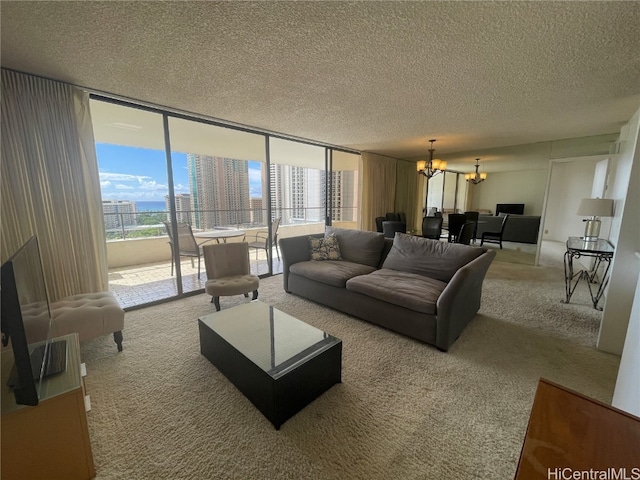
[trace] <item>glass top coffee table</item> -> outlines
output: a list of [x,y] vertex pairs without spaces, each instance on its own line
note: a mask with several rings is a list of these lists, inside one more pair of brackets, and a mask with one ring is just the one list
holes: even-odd
[[201,353],[229,379],[264,415],[277,428],[333,385],[341,382],[341,364],[342,344],[341,340],[303,322],[260,301],[255,301],[198,318]]

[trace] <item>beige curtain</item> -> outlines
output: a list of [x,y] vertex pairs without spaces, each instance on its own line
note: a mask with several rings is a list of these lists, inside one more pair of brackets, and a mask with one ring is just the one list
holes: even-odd
[[361,157],[362,163],[361,206],[361,229],[365,230],[376,231],[375,218],[379,216],[383,216],[388,212],[395,212],[396,180],[396,169],[397,159],[376,154],[364,152]]
[[1,261],[5,260],[34,234],[38,236],[47,286],[51,301],[73,294],[101,291],[108,289],[105,237],[96,154],[87,93],[69,85],[2,69],[1,208]]
[[424,176],[417,174],[416,162],[404,161],[401,160],[397,162],[397,174],[395,202],[395,210],[398,212],[405,212],[407,220],[407,230],[414,230],[418,229],[417,219],[421,217],[423,200],[420,187],[424,184],[421,180]]

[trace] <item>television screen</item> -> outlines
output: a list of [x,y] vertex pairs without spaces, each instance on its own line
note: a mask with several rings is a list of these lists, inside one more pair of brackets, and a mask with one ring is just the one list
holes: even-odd
[[34,236],[29,240],[8,260],[1,266],[1,320],[2,342],[5,347],[10,342],[15,364],[12,379],[1,379],[12,387],[17,404],[38,405],[38,383],[45,366],[47,341],[43,353],[34,356],[30,344],[48,339],[51,321],[48,297],[42,267],[37,238]]
[[511,214],[515,214],[524,215],[524,210],[525,204],[496,204],[496,216],[502,213]]

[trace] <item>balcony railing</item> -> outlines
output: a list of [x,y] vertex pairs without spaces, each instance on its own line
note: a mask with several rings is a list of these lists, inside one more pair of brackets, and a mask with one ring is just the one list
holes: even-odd
[[[104,213],[104,221],[107,241],[163,236],[167,235],[165,225],[161,222],[170,220],[170,213],[165,210],[152,211]],[[267,211],[263,209],[250,209],[248,210],[199,210],[177,211],[177,220],[181,222],[190,223],[195,231],[218,229],[238,229],[242,230],[266,228]],[[281,218],[280,226],[316,223],[324,223],[324,207],[274,209],[273,218]],[[331,217],[339,221],[355,222],[357,211],[355,207],[333,208]]]

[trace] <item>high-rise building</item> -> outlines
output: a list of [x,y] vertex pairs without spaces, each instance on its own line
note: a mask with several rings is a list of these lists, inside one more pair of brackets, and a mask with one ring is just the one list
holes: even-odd
[[248,162],[240,160],[194,154],[188,154],[187,163],[191,196],[191,205],[193,209],[192,223],[195,228],[206,229],[222,226],[235,226],[250,223],[250,208]]
[[331,197],[332,207],[332,219],[336,221],[357,221],[357,199],[356,195],[358,178],[357,177],[357,171],[334,171],[332,174]]
[[250,204],[251,216],[250,220],[252,225],[263,225],[265,222],[265,213],[263,210],[263,205],[264,205],[262,197],[250,197]]
[[107,200],[102,201],[102,205],[105,227],[105,229],[109,229],[120,228],[124,226],[133,226],[137,225],[136,216],[136,206],[135,202],[124,200]]
[[324,221],[325,176],[325,172],[321,170],[300,167],[290,165],[270,164],[271,180],[271,204],[274,218],[280,217],[282,224]]
[[[191,198],[191,194],[177,194],[173,197],[175,198],[176,212],[177,221],[180,223],[188,223],[193,224]],[[167,213],[167,220],[170,221],[171,219],[170,204],[170,200],[169,195],[165,195],[165,206]]]

